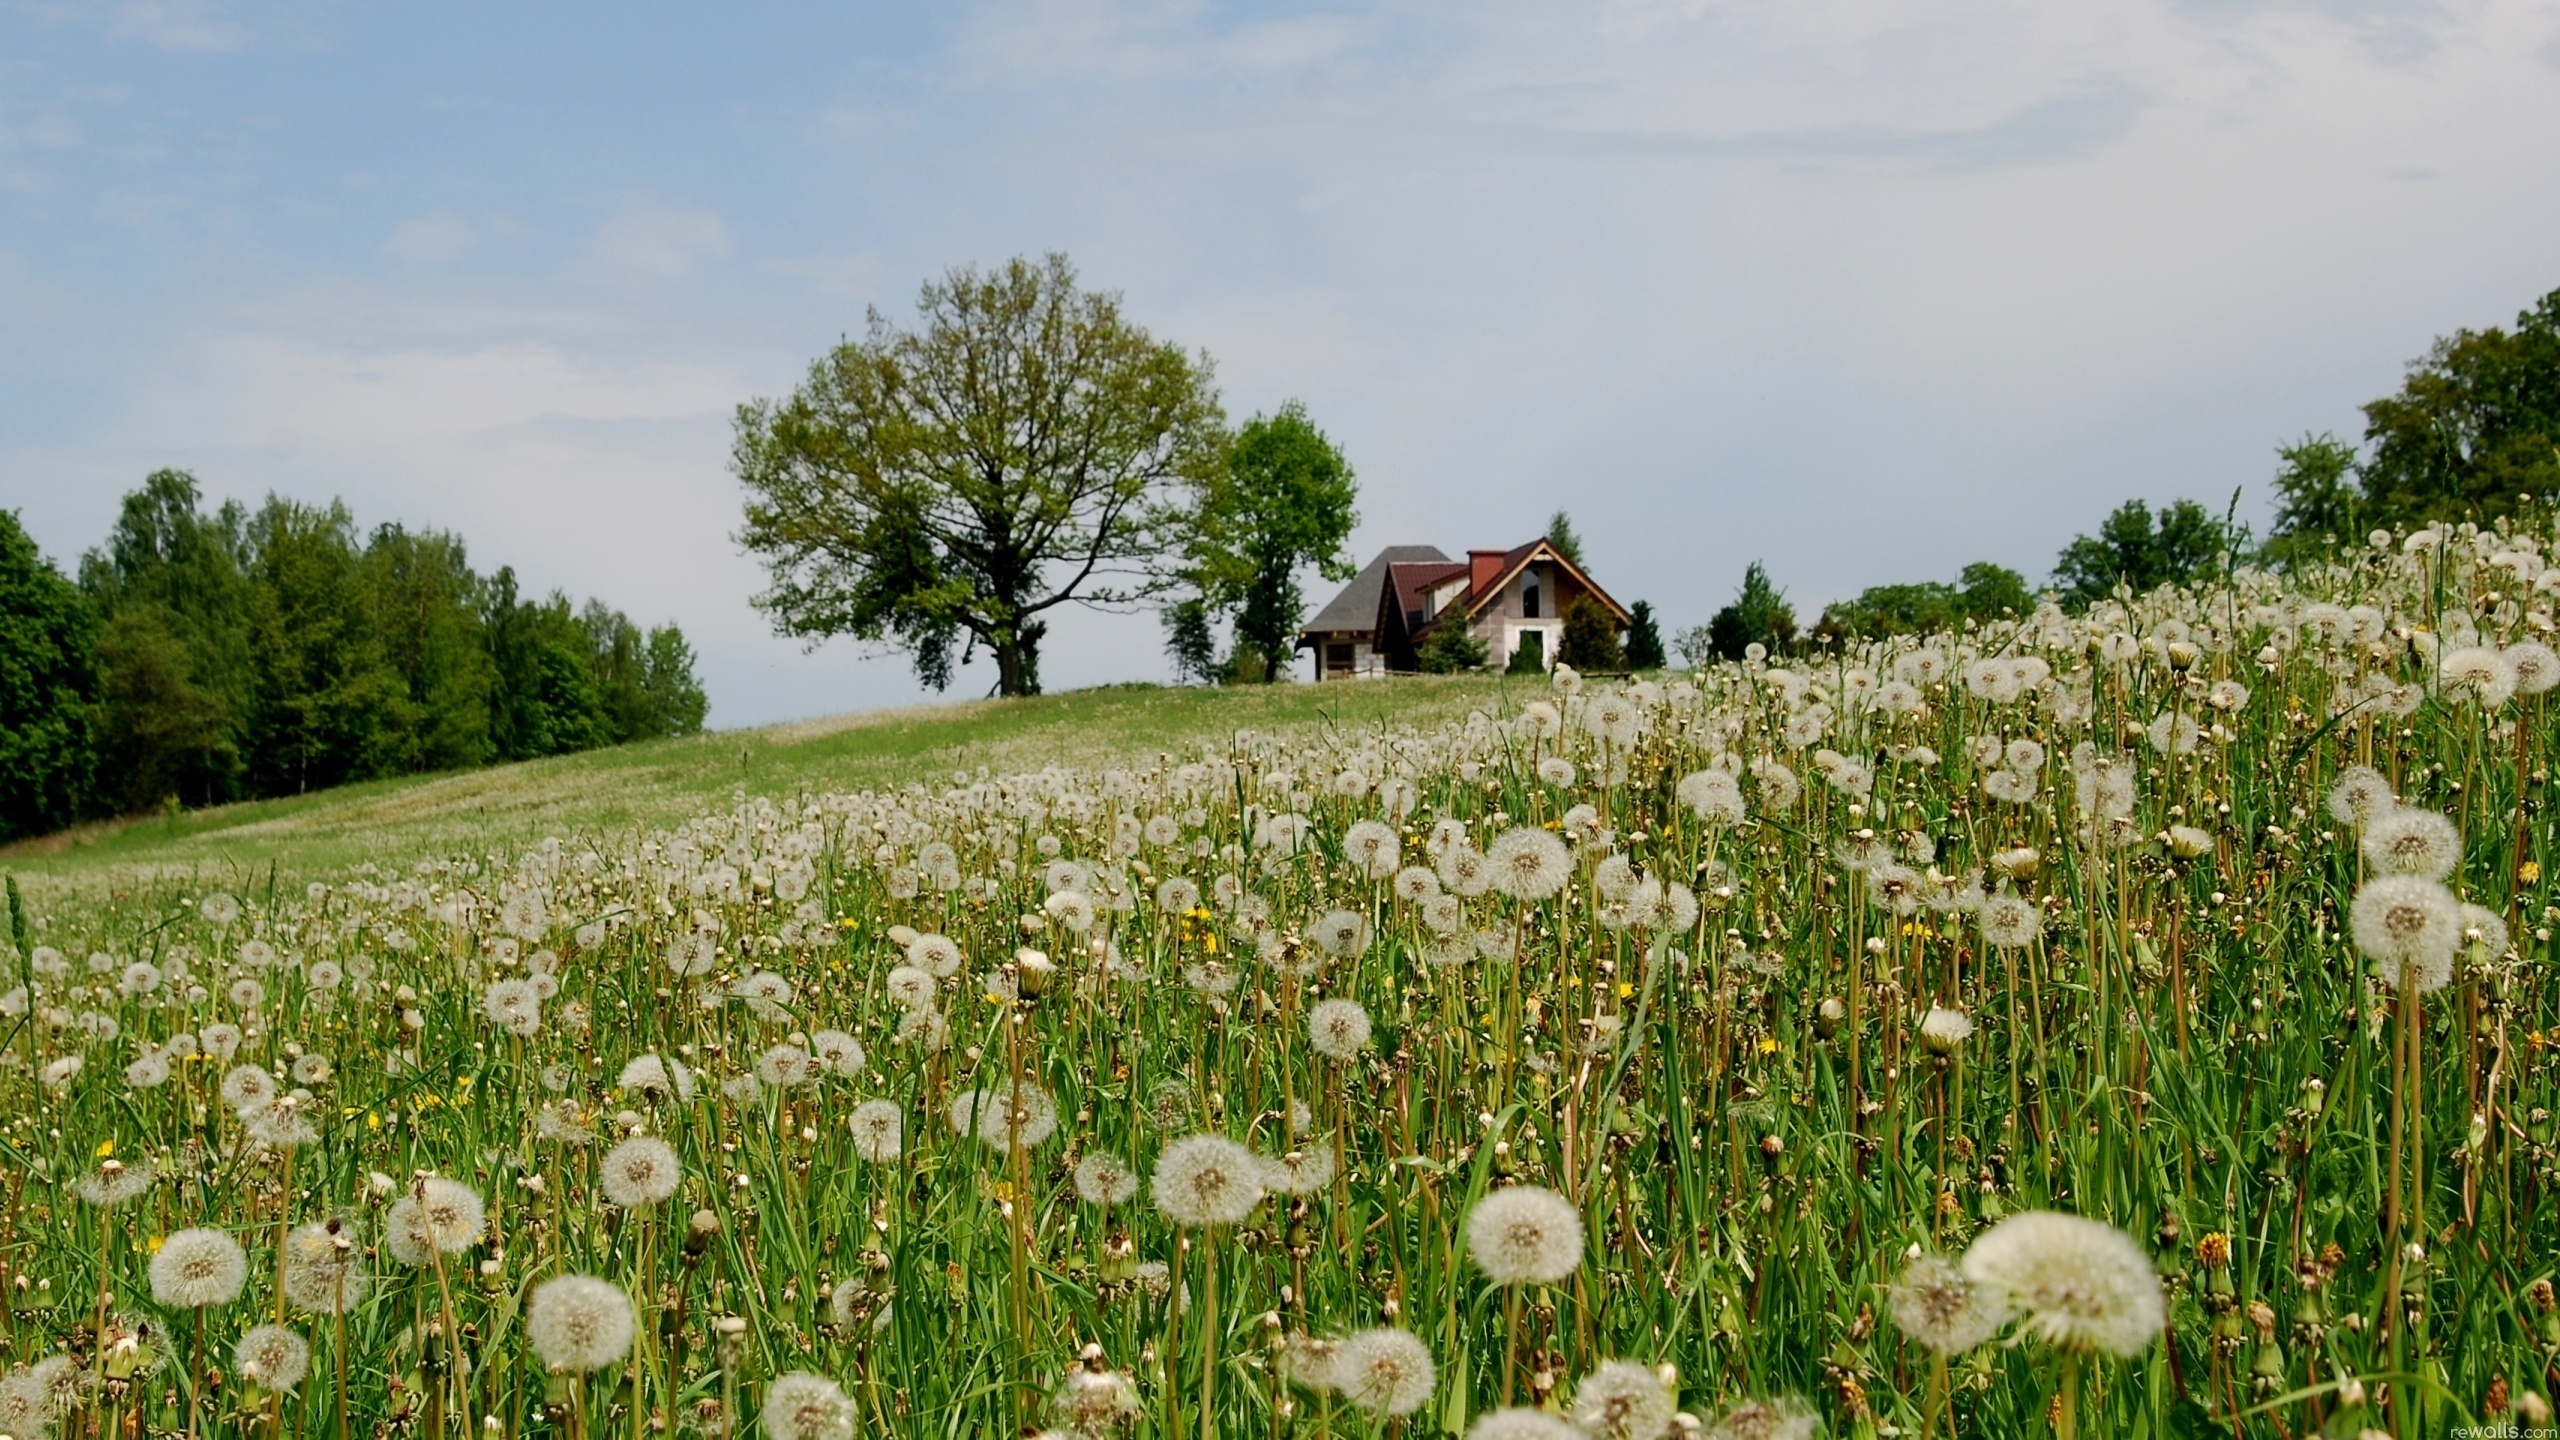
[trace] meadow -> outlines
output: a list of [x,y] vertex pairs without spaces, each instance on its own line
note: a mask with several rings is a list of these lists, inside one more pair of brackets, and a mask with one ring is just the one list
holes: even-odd
[[13,855],[1,1042],[0,1434],[318,1436],[1474,1436],[1481,1440],[2227,1434],[2242,1440],[2548,1426],[2560,1355],[2550,767],[2554,535],[2459,526],[2382,536],[2333,563],[1819,656],[1759,657],[1687,674],[1088,694],[685,741],[143,823]]

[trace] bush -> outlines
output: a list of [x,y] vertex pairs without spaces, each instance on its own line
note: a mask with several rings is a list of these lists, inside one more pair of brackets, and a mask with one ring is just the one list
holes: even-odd
[[1626,663],[1614,619],[1606,608],[1588,595],[1577,595],[1564,609],[1563,637],[1559,655],[1560,662],[1582,671],[1615,671],[1625,669]]
[[1417,662],[1423,673],[1438,674],[1460,673],[1481,668],[1487,661],[1487,646],[1460,624],[1445,624],[1433,628],[1425,637],[1417,652]]
[[1539,631],[1526,631],[1520,637],[1520,643],[1511,653],[1505,671],[1507,675],[1536,676],[1545,674],[1544,651],[1544,633]]

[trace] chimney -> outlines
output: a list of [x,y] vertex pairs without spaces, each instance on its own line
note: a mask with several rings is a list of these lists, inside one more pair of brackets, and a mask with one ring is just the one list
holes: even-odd
[[1494,584],[1502,574],[1504,561],[1509,552],[1501,549],[1472,549],[1468,551],[1470,564],[1470,596],[1481,594]]

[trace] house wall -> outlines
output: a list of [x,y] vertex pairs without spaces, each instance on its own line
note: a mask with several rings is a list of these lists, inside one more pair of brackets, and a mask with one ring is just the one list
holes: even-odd
[[[1366,637],[1347,641],[1318,641],[1310,647],[1313,652],[1313,678],[1318,682],[1329,680],[1382,678],[1388,672],[1385,658]],[[1350,647],[1350,661],[1348,669],[1335,668],[1334,662],[1334,646],[1347,643]]]
[[[1505,586],[1500,595],[1477,614],[1471,632],[1487,645],[1488,665],[1497,670],[1507,667],[1525,632],[1542,634],[1544,664],[1551,669],[1562,640],[1562,621],[1556,617],[1559,606],[1558,577],[1551,564],[1540,562],[1527,566]],[[1533,587],[1539,594],[1538,616],[1527,616],[1527,594]]]

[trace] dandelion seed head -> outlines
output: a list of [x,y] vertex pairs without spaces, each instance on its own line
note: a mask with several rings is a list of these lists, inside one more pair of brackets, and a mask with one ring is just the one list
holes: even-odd
[[1970,1281],[1956,1264],[1938,1256],[1924,1255],[1912,1261],[1888,1294],[1888,1306],[1897,1326],[1916,1343],[1936,1353],[1948,1356],[1972,1349],[1988,1340],[2006,1319],[2004,1296]]
[[804,1372],[793,1372],[775,1378],[766,1388],[766,1399],[759,1419],[768,1440],[850,1440],[855,1432],[855,1411],[843,1391],[831,1380]]
[[1585,1240],[1583,1223],[1576,1209],[1558,1193],[1537,1186],[1515,1185],[1489,1192],[1467,1216],[1466,1235],[1470,1256],[1489,1279],[1500,1285],[1555,1284],[1570,1276],[1582,1261]]
[[309,1372],[310,1347],[300,1334],[283,1326],[270,1324],[254,1327],[242,1335],[234,1349],[234,1364],[242,1377],[258,1387],[273,1392],[287,1392],[297,1387]]
[[1674,1400],[1653,1368],[1632,1361],[1606,1360],[1576,1386],[1572,1421],[1591,1440],[1655,1440],[1669,1428],[1674,1414]]
[[1345,1338],[1331,1368],[1342,1397],[1378,1416],[1397,1417],[1413,1414],[1428,1402],[1436,1386],[1437,1369],[1429,1348],[1413,1334],[1400,1328],[1381,1328],[1359,1331]]
[[555,1372],[584,1373],[615,1364],[630,1352],[636,1331],[636,1316],[631,1300],[620,1286],[595,1276],[567,1274],[546,1281],[535,1290],[526,1315],[527,1335],[544,1364]]
[[674,1194],[682,1180],[682,1166],[672,1146],[655,1136],[636,1136],[626,1140],[607,1153],[599,1169],[599,1184],[608,1203],[625,1208],[642,1208],[662,1203]]
[[2105,1223],[2050,1211],[2031,1211],[2009,1216],[1978,1237],[1962,1258],[1964,1278],[2002,1298],[2007,1308],[2024,1314],[2028,1327],[2056,1347],[2130,1357],[2143,1351],[2160,1333],[2165,1316],[2163,1292],[2151,1260],[2129,1236]]
[[1152,1192],[1156,1207],[1176,1226],[1195,1228],[1238,1223],[1251,1213],[1264,1196],[1263,1165],[1249,1149],[1220,1135],[1195,1134],[1170,1142],[1159,1156],[1153,1177]]
[[247,1278],[247,1261],[241,1246],[225,1232],[208,1228],[185,1229],[167,1236],[149,1265],[149,1278],[155,1302],[168,1309],[197,1309],[230,1304],[237,1298]]

